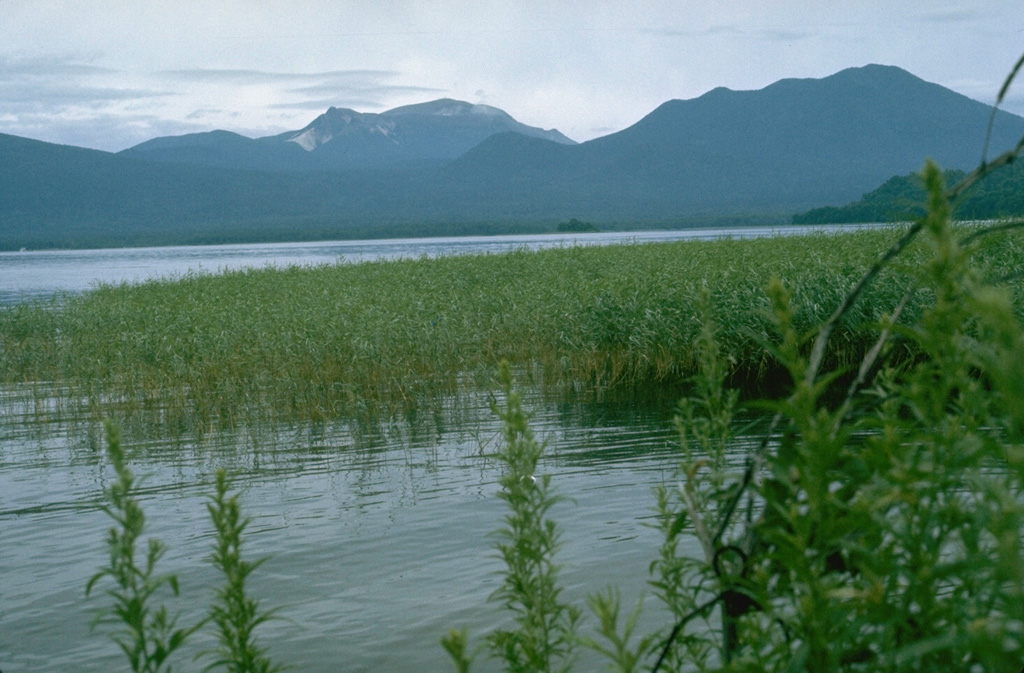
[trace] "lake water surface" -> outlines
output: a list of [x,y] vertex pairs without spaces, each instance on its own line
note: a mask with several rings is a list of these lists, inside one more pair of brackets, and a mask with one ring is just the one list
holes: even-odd
[[[437,641],[452,627],[467,627],[479,637],[508,617],[487,600],[500,581],[494,534],[506,512],[497,495],[501,466],[486,454],[497,449],[499,429],[483,398],[451,410],[375,428],[345,425],[256,433],[238,432],[188,442],[137,438],[126,441],[134,474],[145,477],[140,499],[148,518],[148,533],[169,545],[159,570],[179,574],[183,600],[173,604],[194,619],[208,603],[219,580],[208,561],[213,537],[205,506],[216,467],[226,467],[234,477],[245,513],[252,518],[244,548],[248,558],[270,557],[252,578],[251,589],[267,608],[279,607],[282,619],[262,626],[259,637],[276,661],[310,672],[357,671],[419,672],[453,670]],[[99,628],[89,631],[97,610],[108,602],[102,581],[89,599],[83,594],[87,581],[106,561],[105,536],[111,522],[100,509],[102,491],[112,480],[98,427],[65,422],[41,426],[34,416],[9,414],[0,428],[0,667],[5,673],[126,670],[122,655]],[[533,427],[549,444],[540,471],[551,476],[554,489],[569,499],[553,511],[564,533],[559,559],[567,598],[583,605],[585,595],[617,584],[627,607],[647,594],[645,627],[656,628],[664,618],[646,586],[648,565],[655,557],[660,536],[649,527],[654,503],[652,488],[668,479],[678,458],[670,403],[552,404],[533,398]],[[175,670],[201,670],[190,660],[196,650],[211,646],[210,636],[201,636]],[[497,662],[480,662],[474,670],[498,670]]]
[[[497,449],[499,428],[484,394],[471,394],[457,403],[442,402],[417,416],[374,426],[351,422],[270,430],[257,428],[184,439],[153,437],[143,428],[124,428],[133,472],[145,478],[140,496],[151,534],[169,546],[158,570],[179,574],[182,598],[170,604],[192,621],[207,607],[219,580],[208,561],[213,538],[206,507],[218,466],[232,473],[249,524],[244,552],[250,559],[269,558],[251,578],[251,589],[266,608],[279,608],[280,619],[261,626],[259,637],[275,661],[309,673],[348,671],[403,673],[453,670],[438,641],[452,627],[466,627],[478,638],[509,618],[486,598],[499,586],[501,565],[493,545],[505,511],[498,494],[501,466],[487,455]],[[102,492],[112,479],[99,426],[85,419],[40,417],[34,408],[7,401],[16,391],[0,391],[0,671],[102,673],[127,669],[122,655],[101,626],[89,630],[97,611],[109,602],[102,580],[86,599],[85,583],[107,560],[105,537],[111,522],[101,510]],[[540,471],[551,476],[555,491],[568,498],[553,511],[564,533],[559,557],[567,599],[583,604],[584,596],[616,584],[628,609],[645,599],[644,628],[664,625],[665,619],[645,582],[660,539],[650,526],[654,503],[652,488],[670,478],[678,457],[672,419],[674,400],[669,394],[644,400],[556,403],[532,393],[527,399],[536,432],[549,443]],[[17,302],[95,285],[251,266],[324,263],[570,245],[733,235],[770,235],[779,229],[519,237],[14,253],[0,254],[0,303]],[[174,670],[203,670],[192,655],[214,644],[209,635],[200,635]],[[474,671],[498,671],[497,662],[478,661]],[[585,654],[579,670],[593,670],[597,663]],[[592,617],[581,632],[593,635]]]

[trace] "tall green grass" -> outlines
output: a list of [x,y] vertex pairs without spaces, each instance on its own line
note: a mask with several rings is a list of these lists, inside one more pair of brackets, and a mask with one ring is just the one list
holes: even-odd
[[[179,431],[278,420],[322,420],[360,412],[408,407],[427,396],[450,394],[490,378],[496,364],[505,359],[536,382],[555,388],[596,390],[682,381],[696,370],[693,341],[700,329],[699,295],[708,294],[722,328],[723,347],[735,355],[734,373],[750,381],[763,381],[779,368],[762,344],[772,335],[763,288],[771,277],[782,278],[793,293],[798,328],[807,329],[825,319],[868,264],[900,234],[897,229],[845,234],[582,248],[301,268],[241,271],[101,288],[81,296],[0,310],[0,384],[32,384],[43,397],[56,385],[61,409],[102,414],[144,415],[147,423]],[[829,359],[838,364],[855,362],[872,338],[869,329],[898,298],[907,271],[890,266],[855,310],[846,314],[830,344]],[[984,258],[993,275],[1008,273],[1024,262],[1024,237],[1010,230],[992,242]]]

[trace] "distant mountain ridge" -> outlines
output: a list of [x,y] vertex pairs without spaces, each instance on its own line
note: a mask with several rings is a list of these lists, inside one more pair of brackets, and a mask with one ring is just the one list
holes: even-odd
[[[849,201],[892,176],[918,170],[929,156],[945,168],[968,168],[978,164],[991,107],[924,80],[893,66],[871,65],[848,69],[822,79],[786,79],[756,91],[734,91],[719,87],[695,99],[667,101],[628,129],[569,148],[542,147],[540,143],[494,136],[446,167],[449,179],[465,190],[481,189],[511,205],[533,192],[535,204],[555,208],[570,190],[579,206],[576,215],[592,219],[602,216],[627,217],[630,209],[642,207],[668,217],[671,213],[706,214],[774,213],[782,215],[828,203]],[[992,147],[1008,149],[1024,134],[1023,118],[1001,111],[996,116]],[[515,166],[515,176],[506,175]]]
[[398,107],[381,113],[362,113],[351,109],[331,107],[302,129],[255,139],[224,131],[156,138],[123,151],[124,155],[154,161],[273,171],[376,169],[405,169],[439,165],[464,153],[491,135],[510,131],[563,144],[576,144],[557,130],[546,130],[522,124],[498,108],[450,99]]
[[[628,129],[576,145],[554,132],[526,128],[498,109],[445,99],[371,115],[333,107],[302,129],[255,140],[224,131],[155,139],[115,155],[0,135],[0,248],[146,244],[251,240],[294,240],[544,229],[575,217],[604,229],[632,227],[676,227],[723,221],[788,221],[794,213],[855,200],[894,176],[915,172],[931,156],[944,169],[972,169],[978,162],[992,108],[895,67],[869,64],[820,79],[784,79],[757,91],[712,90],[695,99],[667,101]],[[1013,146],[1024,133],[1024,118],[1001,111],[996,114],[990,154]]]

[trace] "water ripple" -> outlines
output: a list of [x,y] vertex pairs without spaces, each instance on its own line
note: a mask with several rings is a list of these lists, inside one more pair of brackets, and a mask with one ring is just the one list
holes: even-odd
[[[492,532],[503,523],[503,503],[496,497],[501,465],[486,454],[497,449],[498,425],[484,405],[438,428],[394,427],[363,443],[347,425],[268,431],[253,429],[176,442],[124,435],[132,471],[146,477],[137,495],[147,516],[147,532],[169,545],[159,569],[179,573],[184,598],[176,604],[191,615],[207,603],[218,581],[208,562],[213,538],[206,508],[216,468],[225,467],[233,477],[245,512],[251,519],[244,552],[252,558],[269,557],[252,579],[252,589],[266,607],[282,606],[285,619],[264,625],[261,638],[276,659],[307,671],[335,671],[342,661],[349,670],[394,671],[447,670],[450,666],[437,641],[449,628],[470,625],[478,635],[508,618],[487,601],[500,579]],[[0,670],[105,672],[122,666],[116,646],[87,628],[104,599],[101,591],[86,601],[84,584],[108,558],[104,540],[111,521],[100,510],[101,493],[113,478],[97,446],[101,433],[84,422],[36,427],[29,416],[5,420],[0,440],[0,577]],[[670,409],[651,410],[602,405],[550,405],[531,398],[534,430],[549,446],[538,470],[551,475],[555,491],[568,497],[552,510],[563,531],[560,555],[567,595],[575,601],[610,584],[622,585],[624,598],[632,602],[645,592],[647,568],[658,546],[657,533],[648,526],[653,514],[652,488],[670,475],[678,457]]]

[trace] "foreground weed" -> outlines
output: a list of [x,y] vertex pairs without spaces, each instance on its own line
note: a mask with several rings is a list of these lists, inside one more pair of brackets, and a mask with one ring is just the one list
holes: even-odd
[[[717,655],[728,661],[736,636],[735,620],[749,603],[743,576],[736,563],[745,553],[733,543],[734,527],[729,524],[729,508],[723,505],[738,492],[726,453],[733,441],[738,394],[727,387],[726,381],[732,362],[720,346],[713,308],[705,294],[701,302],[702,327],[693,347],[698,357],[698,370],[693,379],[692,394],[680,400],[675,423],[679,434],[682,459],[671,483],[656,488],[657,527],[664,536],[658,557],[651,565],[651,584],[673,618],[675,626],[661,638],[655,669],[676,670],[684,664],[706,666]],[[711,609],[720,603],[723,639],[720,650],[705,635],[711,628]],[[681,550],[695,536],[704,555],[699,558],[690,557]],[[696,634],[682,630],[695,618],[704,622],[704,630]]]
[[441,639],[441,645],[453,660],[457,673],[469,673],[473,658],[467,651],[468,647],[468,633],[463,629],[453,629]]
[[115,586],[105,592],[113,599],[114,607],[100,613],[97,620],[116,626],[110,636],[128,658],[131,670],[137,673],[170,673],[172,669],[168,659],[192,634],[212,620],[217,627],[219,648],[208,653],[218,658],[204,670],[220,669],[233,673],[271,673],[282,669],[273,665],[253,636],[254,629],[274,616],[272,612],[260,611],[258,602],[247,594],[245,584],[248,577],[263,561],[247,562],[241,557],[242,535],[249,521],[241,515],[236,495],[228,496],[230,486],[224,470],[217,470],[215,493],[207,505],[216,533],[212,562],[223,575],[226,583],[218,589],[208,617],[189,627],[177,628],[178,616],[169,614],[165,606],[154,604],[156,594],[166,586],[175,597],[180,591],[175,574],[156,574],[156,567],[166,548],[158,539],[149,539],[144,563],[137,561],[137,548],[145,527],[145,516],[135,496],[137,482],[126,465],[118,429],[111,423],[106,423],[108,453],[118,479],[105,492],[108,503],[102,508],[117,524],[107,534],[111,561],[88,581],[85,593],[89,596],[97,582],[105,578],[113,580]]
[[[1024,548],[1019,540],[1024,521],[1019,399],[1024,331],[1015,317],[1010,293],[985,282],[972,263],[972,247],[962,243],[951,221],[939,170],[929,163],[924,176],[930,197],[927,217],[916,225],[931,256],[916,268],[913,290],[930,298],[918,319],[895,326],[895,317],[880,328],[879,348],[870,350],[843,404],[827,403],[826,392],[838,373],[819,373],[820,360],[793,319],[798,311],[781,281],[768,288],[777,335],[773,352],[794,382],[791,395],[770,406],[777,412],[765,441],[749,455],[743,475],[733,475],[717,460],[713,445],[684,460],[679,498],[691,534],[701,542],[705,558],[679,559],[677,574],[663,572],[656,585],[666,598],[681,593],[695,609],[678,620],[666,646],[654,670],[775,671],[987,671],[1018,670],[1024,642]],[[869,376],[892,333],[912,342],[919,357],[909,364],[880,366],[878,375]],[[715,404],[704,404],[704,413],[683,423],[685,432],[696,428],[698,440],[714,426]],[[720,627],[687,629],[691,617],[716,609]],[[681,519],[663,515],[663,527],[675,534]],[[664,554],[655,567],[672,570],[672,556]],[[726,476],[724,490],[716,487],[715,473]],[[816,334],[827,339],[828,324]],[[706,469],[711,477],[693,478]]]
[[115,585],[106,592],[115,605],[96,619],[120,627],[112,630],[111,637],[127,657],[132,670],[136,673],[159,673],[173,670],[167,660],[203,622],[187,627],[177,628],[177,615],[170,615],[164,605],[154,605],[155,596],[165,586],[176,596],[179,590],[176,576],[171,574],[156,574],[156,565],[165,552],[164,544],[155,539],[149,538],[144,560],[139,564],[137,548],[145,528],[145,516],[135,496],[136,481],[126,465],[118,430],[108,422],[107,427],[108,452],[118,479],[104,492],[108,503],[102,508],[116,524],[108,532],[109,564],[89,580],[85,591],[88,596],[98,581],[108,577]]
[[[548,517],[549,509],[560,500],[550,492],[550,475],[536,475],[537,467],[543,448],[533,435],[519,395],[513,390],[510,370],[506,362],[501,369],[500,376],[506,397],[505,409],[493,407],[503,425],[504,449],[496,456],[505,466],[499,497],[507,503],[509,512],[505,519],[505,527],[496,532],[501,540],[496,546],[506,566],[503,582],[490,598],[502,603],[514,617],[515,629],[496,629],[487,639],[491,655],[502,660],[510,673],[549,673],[570,671],[574,660],[575,633],[579,615],[578,609],[562,601],[554,556],[559,546],[559,532],[554,521]],[[442,642],[460,671],[467,671],[470,663],[466,650],[466,633],[453,631]]]
[[225,582],[217,591],[210,617],[217,626],[220,647],[214,654],[219,657],[207,670],[220,667],[231,673],[269,673],[282,669],[278,666],[273,666],[265,652],[255,641],[254,630],[273,616],[272,612],[260,612],[258,601],[248,595],[245,586],[247,578],[263,563],[264,559],[253,562],[244,561],[241,554],[242,535],[250,520],[242,517],[236,494],[228,497],[229,483],[225,471],[221,468],[216,475],[216,492],[207,505],[217,536],[212,561],[224,576]]
[[528,417],[522,408],[520,396],[513,390],[510,371],[507,364],[501,368],[501,381],[506,393],[506,408],[494,410],[502,422],[505,447],[498,457],[505,465],[505,473],[500,481],[502,489],[499,495],[508,504],[509,512],[505,519],[505,527],[497,531],[502,540],[497,547],[508,569],[502,584],[492,598],[501,601],[515,616],[518,629],[497,631],[488,638],[492,651],[503,656],[510,672],[545,673],[570,670],[573,656],[574,634],[579,614],[577,609],[561,601],[561,589],[557,582],[558,567],[553,560],[558,547],[559,533],[555,522],[548,517],[549,509],[560,499],[550,493],[550,475],[535,475],[543,447],[534,437],[528,425]]
[[621,613],[621,601],[618,590],[614,588],[608,588],[605,592],[588,596],[588,604],[594,614],[598,619],[598,638],[582,638],[581,642],[587,647],[599,653],[609,661],[611,671],[615,673],[635,673],[640,670],[645,660],[654,649],[657,642],[657,634],[647,634],[639,637],[635,644],[631,644],[636,634],[637,622],[641,613],[642,603],[638,604],[626,618],[620,629],[619,620]]

